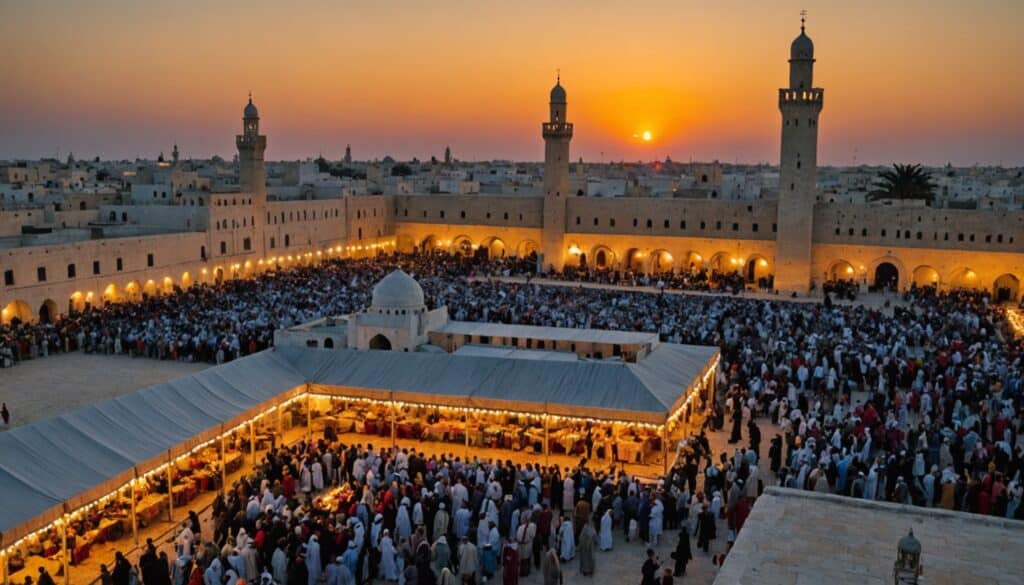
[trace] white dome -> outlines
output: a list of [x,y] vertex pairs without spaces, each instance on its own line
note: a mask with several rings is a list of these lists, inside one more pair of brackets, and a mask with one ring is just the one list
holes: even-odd
[[388,275],[375,285],[372,294],[372,307],[376,309],[412,309],[424,307],[424,294],[422,288],[417,281],[399,268]]

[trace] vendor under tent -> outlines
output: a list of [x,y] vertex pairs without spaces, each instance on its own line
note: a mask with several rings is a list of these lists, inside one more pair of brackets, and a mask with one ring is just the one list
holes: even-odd
[[373,435],[394,446],[398,438],[441,441],[482,448],[522,450],[547,457],[551,454],[579,455],[592,446],[600,457],[642,463],[648,454],[660,451],[666,467],[669,433],[684,425],[697,400],[707,399],[718,361],[717,348],[660,344],[639,361],[530,358],[533,353],[502,350],[505,354],[339,350],[281,347],[0,434],[0,484],[6,505],[0,509],[0,531],[4,584],[11,582],[14,564],[35,555],[61,558],[67,583],[71,564],[88,555],[90,542],[124,538],[126,549],[137,543],[139,527],[186,505],[198,492],[223,489],[228,470],[242,466],[246,451],[254,463],[260,441],[276,441],[290,427],[304,427],[308,439],[315,428]]

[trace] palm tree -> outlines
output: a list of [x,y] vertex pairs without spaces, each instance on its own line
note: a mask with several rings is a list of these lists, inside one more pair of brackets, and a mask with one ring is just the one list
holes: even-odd
[[934,190],[936,186],[931,180],[930,176],[920,165],[910,164],[902,165],[897,163],[893,165],[893,169],[881,172],[876,183],[878,189],[867,196],[869,200],[912,200],[923,199],[929,207],[935,198]]

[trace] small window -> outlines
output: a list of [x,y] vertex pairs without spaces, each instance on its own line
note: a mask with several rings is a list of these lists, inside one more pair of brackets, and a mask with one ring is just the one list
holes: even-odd
[[[285,234],[284,241],[284,246],[289,248],[290,244],[290,234]],[[361,235],[361,228],[359,228],[360,237]]]
[[466,213],[465,211],[461,211],[460,213],[460,217],[461,219],[465,219],[466,217]]
[[276,241],[275,237],[270,237],[269,246],[269,248],[274,249],[276,248]]
[[649,229],[651,229],[653,224],[651,219],[647,219],[646,222],[646,227]]
[[76,265],[73,263],[67,265],[67,277],[70,278],[76,278]]
[[702,230],[706,229],[706,222],[701,220],[699,228]]
[[840,236],[840,227],[839,229],[838,227],[834,229],[834,235],[838,236],[839,234]]
[[880,233],[881,237],[886,237],[886,230],[884,229],[882,229]]
[[599,224],[599,219],[596,217],[594,217],[593,220],[593,224],[594,226],[598,226]]
[[251,238],[247,237],[243,239],[243,250],[246,251],[250,251],[251,249]]
[[441,210],[440,213],[440,218],[445,218],[446,214],[445,210]]
[[638,220],[637,218],[633,218],[633,227],[638,227]]
[[46,267],[37,267],[37,278],[39,282],[46,282],[47,278],[46,273]]
[[759,224],[757,223],[753,223],[751,227],[752,227],[752,231],[756,233],[757,232],[759,231]]
[[918,240],[922,240],[923,236],[923,233],[919,231],[917,232],[916,233],[916,239]]
[[853,236],[854,234],[854,230],[853,228],[849,228],[848,231],[848,236]]
[[670,226],[670,220],[666,219],[665,219],[663,223],[663,227],[667,230]]
[[958,236],[958,241],[963,242],[965,238],[963,233],[959,233]]
[[610,227],[615,227],[616,223],[616,219],[612,218],[610,220]]
[[152,253],[148,253],[147,256],[147,266],[149,267],[153,267],[154,265],[154,254]]
[[97,260],[93,262],[93,275],[97,275],[101,274],[101,268],[100,261]]
[[123,258],[117,258],[116,261],[116,271],[120,271],[119,272],[123,270]]
[[868,232],[867,228],[862,228],[861,232],[861,236],[865,238],[868,234]]
[[738,231],[739,229],[739,224],[734,222],[732,225],[732,231]]
[[220,244],[220,254],[223,254],[222,255],[227,253],[227,248],[226,241],[221,241]]
[[777,231],[777,223],[773,223],[772,226],[772,233],[776,233]]
[[[997,235],[997,243],[1003,243],[1003,236],[1004,235],[1001,234]],[[1012,242],[1012,237],[1011,239],[1011,244]]]
[[14,271],[10,269],[4,271],[4,281],[6,286],[12,286],[15,284]]
[[206,260],[207,256],[205,246],[201,246],[200,252],[200,256],[202,260]]
[[503,217],[504,220],[508,220],[509,219],[509,215],[508,212],[504,212]]
[[581,218],[580,216],[576,216],[575,220],[575,224],[577,225],[581,225]]
[[716,221],[716,230],[721,230],[722,224],[722,222],[720,221]]

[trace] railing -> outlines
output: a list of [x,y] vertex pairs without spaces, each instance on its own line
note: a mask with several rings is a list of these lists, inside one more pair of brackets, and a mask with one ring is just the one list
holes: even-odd
[[779,100],[780,104],[787,103],[822,103],[824,91],[822,88],[802,89],[793,89],[783,88],[779,90]]
[[571,135],[573,131],[573,124],[571,123],[555,122],[557,123],[542,123],[542,129],[544,135]]

